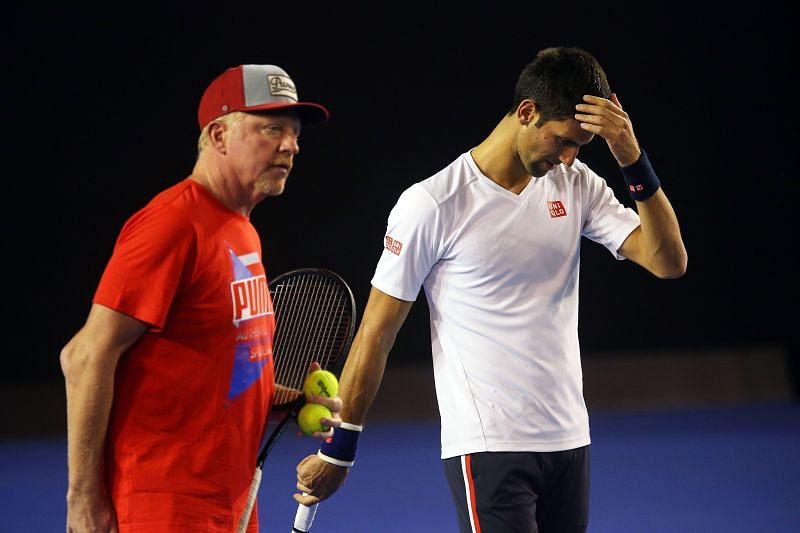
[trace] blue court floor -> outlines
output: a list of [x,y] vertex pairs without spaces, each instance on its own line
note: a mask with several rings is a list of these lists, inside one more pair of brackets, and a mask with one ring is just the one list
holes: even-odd
[[[795,533],[800,531],[800,404],[782,404],[688,410],[592,413],[592,484],[590,533],[652,533],[733,532]],[[320,506],[312,532],[385,533],[457,532],[455,517],[439,459],[439,423],[369,424],[360,442],[358,461],[343,489]],[[2,505],[1,532],[64,532],[66,472],[64,439],[0,442],[0,501]],[[294,515],[294,468],[299,459],[316,450],[315,442],[286,430],[268,458],[259,503],[262,531],[289,533]]]

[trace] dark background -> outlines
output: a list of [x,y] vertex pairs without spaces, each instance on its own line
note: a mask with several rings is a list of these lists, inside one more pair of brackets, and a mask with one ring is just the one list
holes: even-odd
[[[213,6],[130,3],[113,9],[39,4],[9,11],[4,30],[4,143],[10,164],[5,170],[6,270],[11,293],[5,312],[9,343],[2,362],[3,382],[60,381],[59,350],[84,322],[95,287],[122,223],[154,194],[190,174],[196,153],[196,108],[204,87],[226,68],[244,63],[277,63],[294,78],[301,98],[326,104],[332,115],[330,122],[303,130],[301,151],[284,195],[261,203],[251,218],[262,236],[268,276],[301,266],[324,266],[339,272],[351,283],[361,311],[382,245],[387,215],[399,194],[481,141],[508,109],[517,75],[539,48],[556,45],[580,45],[598,57],[655,166],[678,215],[689,254],[689,272],[680,280],[660,281],[629,262],[616,262],[602,247],[585,240],[582,263],[580,329],[584,353],[779,344],[796,359],[794,221],[790,208],[798,193],[790,146],[798,119],[791,19],[787,9],[761,1],[740,8],[674,4],[629,6],[492,2],[491,7],[466,7],[462,3],[418,5],[297,4],[292,8],[232,2]],[[390,365],[429,361],[427,309],[422,295],[399,337]],[[622,201],[632,206],[606,144],[599,138],[581,151],[580,158],[606,177]]]

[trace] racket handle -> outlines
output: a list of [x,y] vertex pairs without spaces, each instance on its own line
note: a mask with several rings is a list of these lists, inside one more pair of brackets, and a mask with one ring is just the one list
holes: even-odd
[[260,485],[262,474],[262,468],[257,467],[250,487],[244,511],[237,528],[237,533],[245,533],[247,529],[252,511]]
[[292,533],[308,533],[314,520],[318,504],[314,504],[310,506],[306,506],[302,504],[298,504],[298,507],[292,531]]

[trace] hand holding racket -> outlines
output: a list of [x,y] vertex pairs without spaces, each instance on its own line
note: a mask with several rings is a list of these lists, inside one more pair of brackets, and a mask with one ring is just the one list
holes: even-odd
[[280,275],[269,283],[275,314],[276,326],[273,344],[273,354],[276,388],[273,409],[286,411],[266,441],[256,461],[256,467],[245,508],[237,529],[238,533],[246,531],[259,488],[263,464],[270,450],[290,419],[294,419],[304,402],[303,385],[308,372],[315,361],[321,369],[337,372],[343,364],[355,331],[356,314],[355,303],[351,290],[341,277],[330,271],[318,268],[296,270]]
[[[302,492],[302,496],[296,493],[295,498],[298,502],[298,506],[293,526],[292,533],[307,533],[310,529],[316,514],[318,503],[307,505],[300,502],[299,498],[305,498],[309,496],[309,488],[303,486],[299,480],[297,486]],[[300,470],[302,469],[307,473],[311,471],[318,473],[310,475],[318,482],[321,478],[326,477],[322,472],[326,469],[336,469],[341,468],[319,460],[316,455],[309,455],[298,466],[298,478],[300,478]],[[333,481],[334,487],[331,491],[341,486],[347,474],[346,470],[342,473],[338,473],[334,474]]]

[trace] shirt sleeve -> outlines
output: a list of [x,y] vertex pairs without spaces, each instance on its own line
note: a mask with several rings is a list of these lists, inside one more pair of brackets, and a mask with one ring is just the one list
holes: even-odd
[[177,210],[166,207],[151,209],[146,207],[128,220],[121,231],[94,296],[93,302],[113,309],[152,325],[158,330],[163,327],[173,300],[178,290],[196,241],[196,235],[188,218]]
[[621,260],[626,258],[617,252],[622,244],[632,231],[640,225],[639,215],[632,209],[623,205],[616,197],[612,189],[607,185],[606,181],[588,167],[584,166],[587,176],[587,192],[589,200],[585,219],[582,230],[582,235],[602,245],[609,250],[616,259]]
[[415,301],[422,285],[433,266],[441,255],[441,247],[440,238],[441,230],[439,206],[431,195],[418,183],[405,190],[389,214],[383,249],[374,275],[371,282],[374,287],[396,298],[406,301]]

